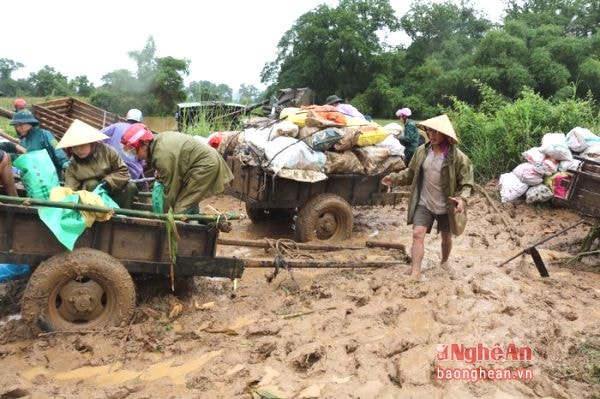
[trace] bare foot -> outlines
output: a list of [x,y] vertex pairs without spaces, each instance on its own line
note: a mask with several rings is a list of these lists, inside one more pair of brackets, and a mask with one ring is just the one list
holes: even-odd
[[403,274],[409,276],[412,274],[412,268],[409,268],[405,270]]
[[448,261],[445,261],[440,263],[440,267],[444,270],[449,271],[451,271],[451,269]]
[[413,281],[417,281],[417,282],[421,280],[421,278],[420,271],[416,272],[412,272],[410,275],[410,276],[409,280]]

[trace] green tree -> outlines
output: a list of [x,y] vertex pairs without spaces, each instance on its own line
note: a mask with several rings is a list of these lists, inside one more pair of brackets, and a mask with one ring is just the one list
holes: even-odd
[[189,84],[188,88],[189,98],[194,101],[222,101],[227,102],[232,101],[232,90],[227,84],[218,84],[208,81],[194,81]]
[[481,78],[480,69],[473,67],[476,49],[484,36],[494,25],[468,2],[462,2],[458,5],[448,1],[441,3],[427,3],[423,1],[415,1],[409,10],[401,19],[401,26],[411,40],[411,44],[406,48],[402,63],[402,68],[397,68],[400,73],[393,76],[392,82],[400,86],[407,97],[401,102],[414,108],[416,116],[425,118],[439,112],[439,105],[449,105],[451,94],[470,103],[476,103],[479,99],[479,94],[472,80]]
[[0,81],[5,81],[3,80],[11,79],[11,74],[17,70],[22,68],[25,66],[21,63],[10,59],[4,58],[0,58]]
[[380,40],[379,33],[396,31],[399,27],[398,21],[388,0],[341,0],[337,7],[322,5],[299,17],[291,28],[283,36],[277,45],[278,53],[274,61],[266,64],[261,74],[261,82],[271,84],[270,93],[277,87],[302,87],[309,86],[317,92],[317,102],[323,101],[325,97],[333,93],[349,98],[368,88],[372,75],[372,66],[374,58],[385,50],[385,46]]
[[154,75],[156,67],[156,61],[155,57],[156,51],[156,46],[153,37],[149,36],[145,45],[141,51],[132,51],[128,52],[128,56],[136,62],[137,66],[137,79],[141,82],[149,85]]
[[246,105],[258,102],[261,95],[261,93],[259,89],[252,85],[241,84],[239,91],[239,102]]
[[90,97],[95,90],[94,86],[85,75],[80,75],[71,80],[70,84],[73,88],[74,92],[78,95],[84,97]]
[[35,73],[31,73],[29,79],[28,79],[33,88],[33,95],[38,96],[47,96],[51,95],[56,96],[67,96],[73,94],[70,86],[67,77],[59,72],[55,71],[55,69],[46,65],[42,69]]
[[155,103],[152,109],[154,113],[163,115],[172,113],[175,108],[175,104],[186,99],[183,76],[188,74],[189,61],[184,59],[178,59],[171,57],[156,58],[156,60],[153,83],[151,90]]
[[185,100],[185,94],[183,77],[189,73],[189,61],[185,59],[178,59],[171,57],[155,58],[156,48],[153,37],[150,35],[142,51],[132,51],[127,54],[138,64],[136,73],[121,69],[105,74],[102,79],[104,83],[92,97],[92,103],[123,115],[129,108],[138,108],[148,115],[161,115],[170,114],[174,111],[176,103]]
[[12,73],[21,68],[25,66],[21,63],[10,59],[4,58],[0,58],[0,93],[9,96],[15,96],[17,92],[18,86],[17,82],[11,77]]

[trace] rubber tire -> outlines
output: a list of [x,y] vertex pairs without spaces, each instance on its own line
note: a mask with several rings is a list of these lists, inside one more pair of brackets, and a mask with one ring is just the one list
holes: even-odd
[[[129,273],[119,261],[104,252],[89,248],[81,248],[70,252],[63,252],[52,257],[41,263],[32,274],[24,293],[21,308],[21,312],[23,319],[34,332],[45,331],[68,331],[93,330],[116,326],[124,326],[128,324],[135,310],[136,302],[135,286]],[[102,287],[106,303],[100,315],[94,319],[79,323],[74,323],[62,317],[54,308],[57,294],[61,288],[71,281],[79,278],[84,278],[92,280]]]
[[281,219],[287,216],[288,214],[285,209],[277,209],[259,208],[255,208],[251,207],[248,203],[245,203],[245,207],[246,213],[249,219],[254,223],[261,223],[273,220]]
[[[342,241],[350,238],[353,227],[353,216],[352,209],[346,200],[334,194],[320,194],[308,200],[298,213],[296,221],[296,233],[298,241],[302,242],[313,241],[329,242],[338,241]],[[331,235],[326,237],[322,235],[319,237],[317,230],[320,217],[326,213],[333,215],[337,224],[336,229]]]

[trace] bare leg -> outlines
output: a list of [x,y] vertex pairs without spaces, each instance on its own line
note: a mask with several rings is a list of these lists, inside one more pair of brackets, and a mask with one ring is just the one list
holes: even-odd
[[452,246],[452,232],[441,232],[441,249],[442,253],[441,266],[446,269],[450,268],[447,263],[451,252]]
[[423,226],[413,226],[413,238],[411,252],[411,277],[416,280],[420,280],[420,274],[422,261],[424,256],[424,242],[425,236],[427,232],[427,228]]
[[6,194],[10,196],[18,196],[14,181],[12,169],[12,165],[8,154],[4,154],[4,158],[0,160],[0,181],[4,187]]

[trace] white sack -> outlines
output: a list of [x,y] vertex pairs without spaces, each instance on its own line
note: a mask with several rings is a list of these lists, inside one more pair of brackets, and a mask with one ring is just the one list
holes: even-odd
[[570,150],[567,144],[565,134],[561,133],[548,133],[543,136],[542,140],[542,144],[540,148],[541,152],[554,159],[559,161],[572,159],[572,155]]
[[526,193],[526,202],[528,203],[541,202],[545,202],[551,200],[553,196],[552,190],[544,184],[538,184],[540,185],[533,186],[528,189]]
[[569,148],[573,151],[577,152],[581,152],[585,150],[589,145],[600,144],[600,137],[597,136],[588,129],[579,127],[576,127],[567,133],[566,137],[566,141]]
[[536,170],[535,166],[527,162],[519,165],[513,169],[513,172],[521,181],[529,186],[534,186],[543,183],[543,176]]
[[529,186],[521,181],[514,173],[510,172],[501,175],[499,181],[500,186],[501,202],[509,202],[514,200],[522,196],[528,190]]
[[382,141],[376,144],[374,146],[390,149],[390,156],[399,156],[404,157],[405,153],[405,148],[399,141],[399,140],[392,135],[389,135]]
[[326,161],[326,155],[322,152],[312,150],[307,144],[294,138],[288,137],[278,137],[273,140],[266,143],[265,148],[265,154],[269,168],[276,173],[283,168],[291,169],[312,170],[322,172]]

